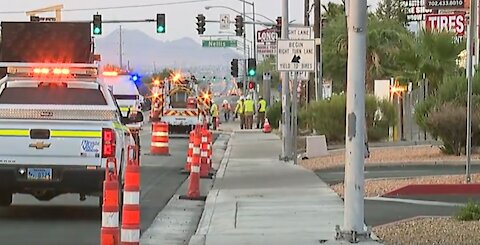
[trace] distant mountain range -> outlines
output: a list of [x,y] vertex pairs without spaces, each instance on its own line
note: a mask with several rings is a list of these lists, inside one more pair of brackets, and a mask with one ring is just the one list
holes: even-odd
[[[232,58],[238,57],[241,55],[230,48],[203,48],[200,44],[189,38],[184,38],[172,41],[165,41],[157,40],[141,31],[136,30],[122,29],[123,66],[128,64],[136,69],[144,71],[151,71],[155,68],[158,71],[166,67],[185,68],[204,66],[229,66]],[[119,29],[104,37],[95,39],[95,53],[101,54],[102,64],[119,64]]]

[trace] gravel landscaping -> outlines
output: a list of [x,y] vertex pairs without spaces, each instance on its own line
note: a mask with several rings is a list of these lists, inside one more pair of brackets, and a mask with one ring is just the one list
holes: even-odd
[[[370,157],[365,162],[366,166],[385,165],[390,165],[393,163],[402,163],[403,165],[410,164],[465,164],[460,161],[465,161],[466,157],[464,156],[458,156],[444,155],[437,146],[401,146],[397,147],[382,147],[370,149]],[[311,170],[316,170],[329,169],[337,167],[343,167],[344,165],[345,155],[344,150],[336,150],[331,152],[328,156],[324,156],[312,159],[302,160],[300,164],[304,167]],[[480,154],[472,154],[472,160],[476,160],[480,159]]]
[[434,245],[453,245],[457,244],[466,245],[476,245],[480,244],[480,221],[458,221],[452,218],[442,217],[419,217],[421,218],[412,219],[386,225],[374,227],[373,231],[377,236],[383,240],[385,245],[406,245],[404,244],[415,245],[425,244]]

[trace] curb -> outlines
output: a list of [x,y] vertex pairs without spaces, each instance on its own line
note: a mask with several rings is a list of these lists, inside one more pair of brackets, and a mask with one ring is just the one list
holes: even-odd
[[457,194],[466,195],[478,195],[480,192],[480,184],[410,184],[412,185],[407,185],[392,191],[383,194],[382,197],[387,197],[407,195],[411,196],[412,195],[459,195]]
[[[210,190],[207,197],[201,218],[198,224],[197,230],[191,239],[192,244],[198,244],[199,238],[205,236],[208,232],[209,228],[215,209],[215,204],[217,200],[220,190]],[[214,186],[217,179],[224,177],[226,168],[229,160],[232,149],[232,147],[230,139],[234,136],[235,132],[231,132],[228,140],[227,149],[226,149],[219,167],[214,178],[212,187]],[[206,208],[210,206],[213,206],[213,208]]]

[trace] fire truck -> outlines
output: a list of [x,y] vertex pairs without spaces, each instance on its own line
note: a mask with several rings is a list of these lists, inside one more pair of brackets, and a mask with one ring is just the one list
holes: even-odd
[[209,87],[206,88],[199,85],[193,76],[188,79],[184,77],[181,73],[175,73],[163,80],[154,80],[152,89],[152,105],[150,117],[151,121],[159,121],[166,122],[169,126],[169,133],[174,133],[187,134],[193,129],[196,124],[208,123],[210,117],[211,91]]

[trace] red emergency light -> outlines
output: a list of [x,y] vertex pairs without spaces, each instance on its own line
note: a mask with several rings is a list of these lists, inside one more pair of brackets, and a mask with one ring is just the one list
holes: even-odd
[[56,68],[52,69],[46,68],[34,68],[33,71],[34,74],[42,74],[46,75],[47,74],[62,75],[66,75],[70,74],[70,70],[66,68]]

